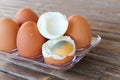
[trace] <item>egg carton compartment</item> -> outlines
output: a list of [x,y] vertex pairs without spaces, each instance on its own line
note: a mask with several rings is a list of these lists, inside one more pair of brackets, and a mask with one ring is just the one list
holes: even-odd
[[0,51],[0,54],[13,59],[19,60],[24,62],[24,61],[29,63],[35,65],[47,68],[56,69],[56,70],[65,71],[71,68],[77,63],[86,55],[88,54],[91,49],[98,45],[101,41],[101,38],[98,34],[96,37],[95,35],[92,39],[92,41],[90,45],[91,46],[85,47],[87,48],[76,49],[76,54],[72,61],[67,63],[66,64],[57,66],[48,64],[45,63],[43,57],[41,56],[34,58],[27,58],[20,56],[18,51],[16,50],[18,49],[15,49],[11,51],[6,52],[2,51]]

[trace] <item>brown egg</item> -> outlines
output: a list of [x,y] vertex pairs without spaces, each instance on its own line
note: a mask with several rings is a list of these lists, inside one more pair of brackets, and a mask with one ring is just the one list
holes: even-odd
[[68,22],[69,20],[69,25],[68,29],[66,33],[66,35],[71,36],[73,40],[74,40],[76,44],[76,48],[78,49],[79,48],[83,48],[88,46],[89,45],[90,45],[92,37],[92,31],[89,24],[88,23],[86,19],[81,16],[77,15],[73,15],[69,17]]
[[53,57],[44,57],[45,63],[55,65],[64,65],[64,64],[69,62],[73,60],[74,56],[75,55],[71,56],[67,56],[66,58],[60,60],[52,58]]
[[28,8],[23,8],[19,10],[15,16],[15,21],[20,25],[22,25],[24,22],[29,21],[33,21],[37,23],[38,17],[36,13],[32,10]]
[[31,57],[35,57],[41,55],[42,49],[42,44],[47,40],[42,36],[41,35],[38,30],[37,25],[35,22],[29,21],[27,22],[25,22],[20,28],[18,32],[17,39],[17,47],[19,52],[21,56],[31,58]]
[[0,18],[0,50],[7,51],[11,50],[16,48],[16,38],[19,27],[17,23],[11,19],[7,18]]

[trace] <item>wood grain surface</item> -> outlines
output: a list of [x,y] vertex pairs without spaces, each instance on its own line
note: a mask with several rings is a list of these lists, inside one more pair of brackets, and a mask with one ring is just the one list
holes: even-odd
[[0,18],[3,17],[8,17],[14,19],[14,17],[16,13],[20,8],[27,7],[33,9],[39,16],[43,13],[49,11],[58,11],[64,14],[68,17],[73,14],[78,14],[84,16],[88,21],[93,31],[93,35],[97,34],[101,35],[102,39],[102,42],[96,48],[92,49],[90,53],[86,56],[77,64],[74,67],[67,71],[63,72],[58,71],[44,68],[43,67],[35,66],[31,64],[16,60],[7,58],[7,57],[0,55],[0,80],[120,80],[120,0],[0,0]]

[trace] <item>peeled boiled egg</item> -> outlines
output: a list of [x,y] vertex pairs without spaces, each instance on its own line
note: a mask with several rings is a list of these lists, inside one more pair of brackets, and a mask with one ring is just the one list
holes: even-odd
[[75,45],[74,40],[73,40],[68,36],[62,36],[62,37],[54,39],[49,40],[45,43],[43,44],[42,49],[43,56],[45,60],[46,63],[55,65],[59,65],[64,64],[72,60],[75,54]]
[[20,9],[16,14],[15,17],[15,21],[20,25],[22,25],[24,22],[29,21],[33,21],[37,23],[38,17],[37,15],[32,9],[28,8],[24,8]]
[[9,18],[0,18],[0,50],[7,51],[11,50],[16,48],[16,38],[19,27],[17,23],[11,19]]
[[46,38],[49,39],[54,39],[60,37],[67,31],[68,25],[68,21],[65,15],[64,15],[59,12],[47,12],[43,14],[42,14],[38,20],[38,22],[37,23],[39,32]]
[[17,39],[17,44],[18,52],[19,52],[21,56],[30,58],[39,56],[40,54],[41,56],[42,50],[42,45],[46,40],[39,32],[37,26],[38,25],[34,22],[30,21],[26,22],[20,27],[20,28],[18,32]]
[[81,16],[77,15],[73,15],[69,17],[68,22],[69,20],[69,25],[68,29],[66,33],[67,36],[71,36],[74,41],[75,41],[76,47],[77,49],[87,47],[89,45],[90,45],[92,38],[92,31],[89,24],[88,23],[86,19]]

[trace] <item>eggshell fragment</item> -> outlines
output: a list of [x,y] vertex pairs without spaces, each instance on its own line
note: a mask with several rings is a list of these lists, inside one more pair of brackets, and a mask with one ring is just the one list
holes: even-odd
[[0,50],[7,51],[11,50],[16,48],[16,38],[19,27],[17,23],[11,19],[9,18],[0,18]]
[[89,24],[88,23],[86,19],[81,16],[77,15],[73,15],[69,17],[68,22],[69,20],[69,25],[68,29],[66,33],[66,35],[71,36],[73,40],[74,40],[76,44],[76,48],[78,49],[79,48],[83,48],[88,46],[89,45],[90,45],[92,38],[92,31]]
[[25,22],[20,28],[18,32],[17,39],[17,47],[19,52],[21,56],[31,58],[31,57],[35,57],[41,55],[42,51],[42,45],[46,40],[39,32],[37,28],[37,24],[35,22],[29,21],[27,22]]
[[57,65],[62,65],[73,60],[74,56],[67,56],[67,57],[61,60],[55,59],[52,57],[46,57],[44,58],[46,63],[48,64]]
[[22,25],[24,22],[29,21],[33,21],[37,23],[38,17],[37,15],[32,9],[28,8],[24,8],[20,9],[16,14],[15,17],[15,21],[20,25]]
[[67,30],[68,26],[68,21],[65,15],[64,15],[59,12],[48,12],[43,14],[42,14],[38,20],[37,25],[38,25],[38,29],[41,34],[48,39],[53,39],[58,38],[62,36],[63,36],[63,33],[64,35]]

